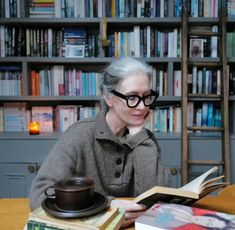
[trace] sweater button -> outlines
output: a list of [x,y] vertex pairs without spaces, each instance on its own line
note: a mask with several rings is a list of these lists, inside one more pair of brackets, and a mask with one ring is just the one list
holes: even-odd
[[119,159],[116,159],[116,164],[119,165],[122,163],[122,159],[121,158],[117,158]]
[[121,174],[120,172],[116,172],[115,175],[116,178],[120,178]]

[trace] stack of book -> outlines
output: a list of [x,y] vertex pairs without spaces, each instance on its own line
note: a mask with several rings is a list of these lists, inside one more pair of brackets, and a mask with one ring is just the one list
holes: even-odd
[[35,121],[40,123],[40,126],[41,132],[53,132],[53,108],[50,106],[33,106],[32,109],[31,114],[32,112],[32,121]]
[[29,17],[34,18],[53,18],[55,15],[55,11],[54,7],[55,3],[55,0],[31,0],[29,6]]
[[76,229],[83,230],[98,230],[102,229],[107,230],[116,230],[120,229],[124,219],[125,212],[114,207],[110,207],[104,211],[100,212],[94,216],[76,219],[64,219],[53,217],[46,213],[42,207],[39,208],[31,212],[29,215],[28,221],[24,229],[25,230],[39,230],[37,229],[44,230],[78,230]]
[[28,130],[27,123],[28,125],[30,115],[29,114],[29,110],[27,110],[27,104],[24,102],[6,102],[4,103],[3,104],[3,118],[4,122],[3,127],[4,125],[4,131],[26,131]]

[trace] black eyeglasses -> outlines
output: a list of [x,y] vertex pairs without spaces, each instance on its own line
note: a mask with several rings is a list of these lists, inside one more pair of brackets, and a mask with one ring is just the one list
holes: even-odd
[[152,90],[151,90],[150,94],[146,95],[142,97],[138,95],[124,95],[114,90],[110,91],[115,95],[125,100],[128,107],[131,108],[137,107],[140,102],[143,101],[144,105],[148,107],[152,106],[155,102],[158,97],[158,93]]

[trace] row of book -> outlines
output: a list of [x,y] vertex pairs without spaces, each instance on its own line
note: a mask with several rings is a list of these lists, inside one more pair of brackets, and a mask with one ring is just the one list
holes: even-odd
[[[34,0],[28,1],[28,4],[24,3],[22,7],[22,1],[18,0],[13,0],[9,1],[5,0],[0,0],[0,17],[25,17],[25,16],[38,18],[42,17],[46,18],[53,17],[64,18],[109,17],[118,17],[122,18],[127,17],[168,17],[170,14],[169,9],[171,9],[170,4],[172,4],[173,15],[177,17],[181,15],[181,8],[182,0],[176,0],[172,3],[168,0],[154,0],[156,1],[148,0],[88,0],[90,1],[82,0],[52,0],[43,2],[43,1]],[[189,6],[189,15],[192,17],[217,17],[220,9],[222,1],[218,0],[188,0],[187,2]],[[227,8],[229,17],[234,15],[234,0],[227,0]]]
[[[99,84],[100,86],[101,73],[95,72],[84,72],[77,68],[71,68],[61,65],[56,65],[52,66],[47,66],[37,70],[30,70],[30,84],[29,94],[33,96],[64,96],[62,95],[71,96],[101,96]],[[202,68],[195,66],[193,66],[190,73],[188,75],[188,94],[212,94],[221,95],[221,70]],[[23,96],[23,83],[21,70],[20,66],[12,65],[14,66],[0,66],[0,96]],[[151,88],[159,93],[159,96],[169,96],[168,87],[168,74],[166,70],[152,67],[154,76],[151,83]],[[181,96],[182,78],[182,74],[181,70],[174,70],[173,79],[173,96]],[[228,66],[229,78],[229,95],[235,95],[235,70],[230,71]]]
[[[87,57],[97,57],[99,54],[99,47],[98,43],[99,37],[98,32],[95,34],[91,31],[80,28],[63,28],[59,29],[51,28],[19,28],[0,25],[0,57],[12,56],[63,57],[78,57],[82,58]],[[146,57],[181,57],[181,42],[180,29],[174,28],[169,31],[160,30],[155,27],[149,26],[144,27],[134,26],[132,31],[126,32],[119,31],[108,35],[108,38],[110,42],[106,56],[119,58],[123,56]],[[218,39],[215,35],[209,38],[202,38],[196,37],[190,38],[189,57],[218,57]],[[233,49],[234,37],[229,31],[227,40],[228,42],[228,51],[231,47],[231,51],[229,51],[228,56],[233,55]],[[209,31],[216,32],[218,28],[216,25],[208,28]]]
[[192,67],[192,71],[193,72],[188,75],[188,93],[197,94],[214,94],[221,95],[221,70],[219,69],[210,69],[204,68],[200,69],[199,67],[195,66]]
[[51,18],[55,17],[55,4],[56,0],[46,1],[31,0],[30,2],[29,0],[28,10],[28,14],[30,18]]
[[192,17],[218,17],[218,13],[222,6],[221,3],[223,1],[217,0],[202,0],[204,1],[198,0],[190,0],[192,1],[188,1],[189,5],[189,15]]
[[54,108],[51,106],[32,106],[30,111],[26,102],[5,102],[1,108],[0,106],[0,131],[10,132],[13,131],[25,132],[29,130],[28,124],[29,126],[30,121],[35,121],[40,123],[40,132],[52,132],[54,131],[63,132],[70,126],[77,121],[83,119],[96,116],[100,108],[98,104],[94,107],[84,107],[76,105],[59,105]]
[[[231,31],[233,32],[227,32],[226,41],[226,46],[227,56],[230,57],[234,57],[235,55],[235,31]],[[235,1],[234,4],[235,6]]]
[[96,35],[95,33],[86,30],[82,28],[62,28],[58,29],[52,28],[24,28],[12,27],[0,25],[0,57],[13,56],[20,56],[43,57],[78,57],[82,58],[87,57],[98,57],[98,30]]
[[31,87],[32,93],[31,91],[32,96],[64,96],[62,95],[69,96],[101,96],[100,89],[100,85],[101,73],[91,72],[84,72],[76,68],[71,68],[65,69],[65,67],[61,65],[57,65],[50,68],[46,68],[39,71],[31,70],[30,74],[31,76]]
[[[188,74],[188,93],[191,94],[212,94],[221,95],[221,71],[220,69],[216,70],[214,69],[200,68],[196,66],[192,66],[192,72]],[[180,70],[174,70],[173,96],[181,96],[182,80],[182,71]],[[231,79],[230,86],[231,90],[230,91],[230,95],[233,91],[233,82]],[[232,73],[229,75],[232,76]]]
[[[169,11],[169,0],[157,0],[153,1],[147,0],[133,0],[129,1],[105,0],[107,1],[103,1],[107,4],[103,5],[102,4],[104,16],[109,17],[118,17],[122,18],[129,17],[139,17],[137,18],[144,17],[167,17],[169,14],[168,9]],[[174,0],[176,9],[180,12],[180,3],[181,1]]]
[[22,75],[21,67],[19,66],[13,65],[15,66],[7,66],[4,65],[0,66],[0,95],[3,96],[22,96],[23,94]]
[[234,71],[230,71],[229,74],[229,94],[231,95],[235,95],[235,71],[233,70]]
[[[29,110],[26,103],[16,103],[4,103],[4,107],[0,107],[0,131],[28,131],[28,125],[30,121],[36,121],[40,123],[41,132],[51,132],[56,131],[63,132],[70,126],[77,121],[90,117],[95,117],[100,109],[98,102],[95,107],[85,107],[78,105],[59,105],[54,108],[51,106],[34,106]],[[207,102],[200,103],[188,102],[188,126],[190,127],[194,126],[217,127],[221,127],[221,112],[217,105]],[[147,127],[153,131],[160,132],[181,132],[181,107],[174,105],[170,106],[160,107],[154,110],[152,118]]]
[[[153,1],[147,0],[83,0],[52,0],[43,2],[39,0],[34,0],[28,1],[28,5],[23,4],[22,7],[20,0],[11,0],[13,1],[0,0],[0,17],[24,17],[26,16],[34,18],[50,18],[54,17],[59,18],[82,18],[105,17],[117,17],[121,18],[128,17],[167,17],[169,14],[169,0],[157,0]],[[181,0],[174,0],[174,16],[180,16],[181,8]]]
[[15,18],[24,17],[25,15],[24,10],[24,1],[20,0],[0,0],[0,17],[4,18]]
[[167,106],[163,108],[158,108],[154,111],[153,118],[152,123],[153,121],[153,126],[152,130],[156,132],[166,132],[177,133],[181,132],[181,107],[171,105],[173,106]]
[[168,94],[168,75],[167,71],[159,69],[153,68],[154,70],[154,74],[151,88],[158,92],[159,96],[167,96]]
[[204,102],[201,104],[196,103],[192,102],[189,102],[188,105],[188,114],[187,119],[188,117],[187,124],[190,127],[196,126],[199,127],[221,127],[221,111],[219,107],[214,104],[210,102]]
[[228,16],[233,17],[235,16],[235,0],[227,0],[227,6],[228,12]]
[[[188,102],[187,125],[189,127],[221,127],[221,113],[220,108],[216,105],[212,103],[205,102],[201,103]],[[170,132],[177,133],[181,132],[181,107],[178,105],[169,105],[171,106],[160,107],[155,109],[152,119],[147,127],[153,131],[158,132]]]
[[[187,119],[188,117],[187,123],[188,127],[221,127],[221,112],[219,108],[215,104],[206,102],[199,104],[192,102],[188,102],[188,114]],[[162,108],[158,108],[154,111],[152,120],[150,122],[147,126],[150,129],[156,132],[172,132],[176,133],[181,132],[181,107],[173,105],[171,106],[167,106]]]
[[155,57],[181,57],[181,42],[180,29],[175,28],[170,31],[161,31],[155,27],[149,26],[146,27],[134,26],[133,31],[127,32],[114,32],[114,34],[111,34],[107,37],[110,41],[108,56],[117,58],[125,56],[142,57],[148,57],[146,58]]

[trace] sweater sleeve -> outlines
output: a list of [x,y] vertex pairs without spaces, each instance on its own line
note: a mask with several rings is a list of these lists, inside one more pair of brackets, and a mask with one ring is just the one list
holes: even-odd
[[45,159],[38,172],[34,180],[33,180],[29,196],[30,206],[32,210],[40,206],[42,202],[46,197],[44,193],[46,188],[53,185],[57,181],[73,175],[78,159],[74,156],[78,156],[78,150],[74,148],[72,142],[74,138],[72,133],[67,132],[60,138],[52,149],[49,155]]

